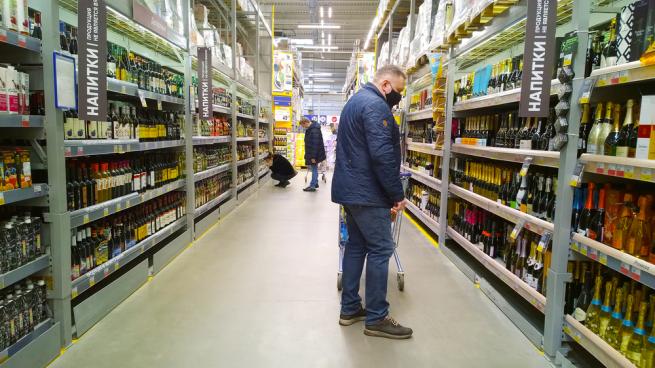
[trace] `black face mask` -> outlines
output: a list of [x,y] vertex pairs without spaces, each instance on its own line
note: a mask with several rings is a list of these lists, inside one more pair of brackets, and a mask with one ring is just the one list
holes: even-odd
[[391,92],[385,95],[387,103],[390,109],[393,109],[394,106],[398,105],[402,98],[402,95],[398,92],[393,89],[393,87]]

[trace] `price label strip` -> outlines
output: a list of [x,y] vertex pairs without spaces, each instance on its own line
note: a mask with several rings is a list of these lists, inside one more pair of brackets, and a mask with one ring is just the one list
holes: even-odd
[[530,166],[533,161],[533,157],[529,156],[525,158],[521,169],[520,174],[521,177],[525,177],[527,174]]
[[538,244],[537,251],[539,252],[543,252],[547,247],[552,238],[552,234],[548,231],[544,231]]
[[640,176],[641,180],[647,181],[651,181],[652,179],[652,170],[647,168],[642,168],[641,170],[641,174]]
[[515,226],[510,235],[510,238],[514,241],[517,239],[523,229],[525,225],[526,221],[525,219],[522,219],[518,221],[518,222]]
[[582,182],[583,175],[585,166],[585,164],[581,162],[578,162],[575,167],[573,175],[571,177],[569,184],[573,187],[579,187]]

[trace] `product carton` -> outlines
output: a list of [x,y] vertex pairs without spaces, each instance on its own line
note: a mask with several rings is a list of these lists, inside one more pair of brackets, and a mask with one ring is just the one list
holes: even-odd
[[636,151],[636,159],[648,159],[652,160],[655,159],[655,95],[643,95],[641,103],[640,118]]
[[0,113],[4,112],[8,112],[8,107],[7,84],[7,69],[4,67],[0,67]]
[[11,66],[8,66],[6,72],[8,103],[8,112],[12,114],[18,114],[19,110],[19,94],[20,84],[19,75],[18,71]]

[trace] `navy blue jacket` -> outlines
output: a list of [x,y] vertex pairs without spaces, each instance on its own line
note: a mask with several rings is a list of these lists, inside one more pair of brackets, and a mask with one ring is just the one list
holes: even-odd
[[317,164],[326,160],[326,154],[322,134],[320,125],[316,122],[312,122],[310,126],[306,129],[304,138],[305,148],[305,164],[307,165],[311,164],[311,159],[315,159]]
[[373,84],[368,83],[346,103],[342,111],[338,130],[335,168],[332,186],[332,201],[344,205],[357,205],[392,208],[395,202],[401,201],[404,197],[400,176],[401,153],[399,129],[385,98]]

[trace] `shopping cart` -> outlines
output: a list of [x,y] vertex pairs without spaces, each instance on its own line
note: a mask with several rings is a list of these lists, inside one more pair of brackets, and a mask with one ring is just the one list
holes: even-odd
[[[397,268],[397,281],[399,291],[404,291],[404,277],[405,273],[397,251],[399,243],[400,233],[403,215],[403,211],[400,211],[393,215],[390,229],[395,245],[393,255]],[[338,243],[339,249],[339,269],[337,279],[337,288],[340,292],[342,289],[343,261],[346,244],[348,240],[348,234],[346,222],[346,215],[344,207],[340,205],[339,226],[339,239]],[[403,191],[406,192],[409,184],[410,173],[401,173],[401,182],[403,187]]]
[[[328,163],[326,160],[321,162],[318,165],[318,173],[324,183],[327,183],[327,175],[326,177],[328,170]],[[309,182],[309,178],[311,174],[311,168],[308,164],[306,168],[305,183]]]

